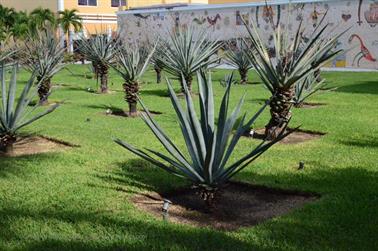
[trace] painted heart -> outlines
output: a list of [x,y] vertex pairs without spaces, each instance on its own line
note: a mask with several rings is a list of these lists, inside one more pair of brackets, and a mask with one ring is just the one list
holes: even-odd
[[342,14],[342,19],[346,22],[351,18],[351,14]]

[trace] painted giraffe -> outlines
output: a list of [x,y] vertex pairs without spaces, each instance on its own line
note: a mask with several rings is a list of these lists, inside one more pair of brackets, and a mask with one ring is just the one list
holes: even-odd
[[354,65],[356,60],[357,60],[357,65],[359,68],[360,64],[360,61],[363,59],[367,60],[371,62],[376,62],[377,60],[377,59],[373,57],[373,56],[365,45],[362,39],[359,35],[355,34],[352,34],[349,39],[349,43],[352,43],[353,40],[356,39],[359,41],[360,45],[360,52],[356,54],[353,60],[352,65]]

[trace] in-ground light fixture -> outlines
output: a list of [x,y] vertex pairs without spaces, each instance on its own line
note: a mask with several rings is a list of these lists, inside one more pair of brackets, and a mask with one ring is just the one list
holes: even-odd
[[166,199],[164,199],[163,202],[162,213],[163,211],[162,215],[163,213],[163,220],[166,220],[164,221],[168,220],[168,212],[169,208],[172,203],[170,200]]
[[299,164],[298,170],[303,170],[305,165],[304,161],[300,161]]

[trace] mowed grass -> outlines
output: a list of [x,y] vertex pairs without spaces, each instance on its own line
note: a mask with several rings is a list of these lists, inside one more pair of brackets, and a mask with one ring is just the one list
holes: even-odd
[[[85,71],[90,76],[88,66],[72,65],[70,71],[64,70],[53,79],[53,83],[69,85],[54,89],[51,99],[67,101],[56,112],[25,129],[25,133],[33,132],[80,145],[68,151],[7,159],[0,157],[0,250],[267,250],[377,250],[378,246],[378,104],[378,73],[323,73],[330,87],[337,87],[334,91],[320,93],[309,100],[328,104],[314,109],[293,109],[292,127],[301,125],[303,129],[325,132],[325,136],[316,140],[295,145],[276,145],[234,178],[246,182],[281,188],[318,193],[322,196],[318,201],[311,203],[284,216],[269,220],[257,226],[232,232],[222,232],[207,228],[199,228],[165,222],[137,209],[129,200],[136,192],[167,191],[187,184],[138,158],[112,142],[112,137],[119,137],[134,145],[164,150],[140,118],[134,119],[102,115],[108,107],[127,108],[122,90],[122,80],[112,72],[109,84],[114,92],[108,95],[98,95],[85,91],[89,87],[96,88],[96,81],[85,77]],[[169,101],[165,84],[156,85],[153,71],[148,71],[141,89],[141,97],[149,109],[164,113],[154,118],[179,145],[185,145],[180,135],[176,117]],[[254,83],[245,86],[237,85],[232,87],[232,105],[236,104],[241,96],[247,93],[244,109],[251,117],[270,95],[255,74],[251,72],[250,79]],[[218,106],[225,88],[218,83],[229,71],[217,70],[212,75],[216,102]],[[235,159],[250,150],[258,141],[243,138],[234,154]],[[256,128],[264,127],[270,117],[267,109],[259,119]],[[18,81],[23,84],[28,78],[29,74],[21,70]],[[296,169],[299,161],[305,161],[305,168],[301,172]]]

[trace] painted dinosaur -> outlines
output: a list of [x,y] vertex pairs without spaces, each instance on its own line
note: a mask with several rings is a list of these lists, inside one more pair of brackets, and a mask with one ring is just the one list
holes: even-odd
[[365,45],[362,39],[359,35],[355,34],[352,34],[349,39],[349,43],[352,43],[353,40],[356,39],[359,41],[360,45],[360,52],[356,54],[353,60],[352,65],[354,65],[356,60],[357,60],[357,65],[359,68],[361,60],[363,59],[367,60],[371,62],[376,62],[377,60],[377,59],[373,57],[373,56]]

